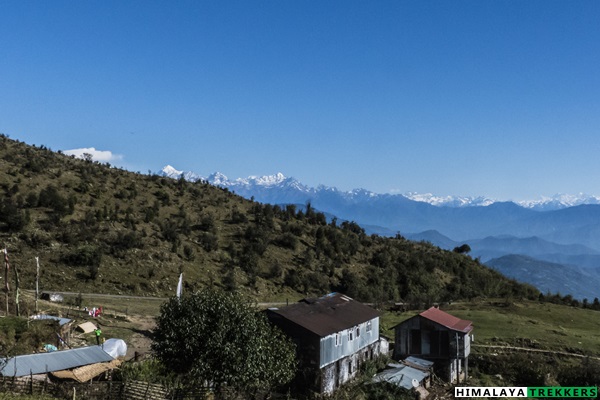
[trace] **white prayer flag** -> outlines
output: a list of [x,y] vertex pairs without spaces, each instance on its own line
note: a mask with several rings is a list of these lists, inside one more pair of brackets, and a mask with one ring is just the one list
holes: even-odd
[[179,283],[178,281],[176,296],[179,298],[181,297],[182,291],[182,281],[183,275],[181,272],[179,279]]

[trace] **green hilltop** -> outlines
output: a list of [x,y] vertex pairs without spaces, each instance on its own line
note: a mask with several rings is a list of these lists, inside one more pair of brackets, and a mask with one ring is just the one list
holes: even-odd
[[308,205],[301,210],[292,205],[283,207],[253,202],[205,182],[192,182],[131,172],[87,159],[79,159],[53,151],[43,146],[34,146],[0,135],[0,235],[3,246],[7,248],[11,265],[18,268],[22,290],[34,288],[36,266],[35,257],[39,257],[41,267],[40,286],[43,290],[158,296],[174,295],[179,273],[184,272],[185,290],[192,290],[209,285],[217,285],[229,290],[239,290],[260,301],[284,300],[339,291],[365,302],[403,301],[427,303],[483,296],[537,298],[539,293],[536,289],[507,278],[465,255],[442,250],[428,243],[410,241],[400,236],[391,239],[367,234],[356,223],[331,221]]

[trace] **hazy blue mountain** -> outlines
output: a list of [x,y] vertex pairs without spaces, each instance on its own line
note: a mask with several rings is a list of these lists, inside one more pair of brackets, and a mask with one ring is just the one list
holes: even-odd
[[549,261],[557,261],[551,256],[554,254],[560,254],[566,256],[581,256],[598,255],[600,253],[586,246],[577,244],[568,245],[558,244],[536,237],[519,238],[514,236],[504,235],[503,236],[487,237],[483,239],[471,240],[466,241],[471,247],[473,256],[480,257],[483,261],[509,254],[518,254],[525,255]]
[[548,261],[590,267],[600,267],[600,252],[579,244],[565,245],[555,243],[536,237],[521,238],[509,235],[492,236],[481,239],[472,239],[464,241],[456,241],[434,230],[430,230],[419,233],[406,235],[407,239],[418,241],[427,241],[439,247],[449,250],[466,243],[471,247],[471,256],[480,258],[484,261],[510,254],[526,255]]
[[453,249],[461,244],[443,235],[435,230],[430,230],[419,233],[406,235],[407,239],[415,241],[425,241],[430,243],[441,248],[449,250]]
[[[426,195],[416,195],[378,194],[362,189],[344,192],[332,187],[320,186],[316,188],[306,186],[293,178],[289,178],[280,173],[275,175],[231,180],[218,172],[205,178],[192,173],[179,171],[171,167],[165,167],[161,173],[166,176],[177,177],[182,176],[191,180],[203,179],[213,184],[225,187],[245,197],[272,204],[303,204],[310,202],[314,208],[333,214],[341,220],[352,220],[364,226],[380,227],[382,232],[406,234],[434,230],[458,242],[491,236],[509,235],[522,238],[535,237],[563,245],[581,244],[600,252],[600,204],[584,204],[566,208],[555,209],[563,205],[597,202],[598,198],[586,195],[572,196],[561,195],[539,202],[524,202],[520,205],[512,202],[494,202],[482,197],[468,198],[442,198]],[[551,204],[549,211],[538,211],[544,202]]]
[[574,265],[586,269],[596,269],[600,271],[600,255],[596,254],[592,254],[572,255],[555,253],[553,254],[541,254],[536,257],[541,260],[562,264],[567,265]]
[[497,270],[506,276],[510,277],[522,282],[530,283],[544,293],[548,292],[553,293],[560,293],[561,295],[570,294],[575,298],[580,300],[584,298],[591,300],[596,297],[600,297],[600,275],[599,270],[586,270],[573,266],[552,263],[535,259],[527,256],[517,255],[508,255],[491,260],[485,263],[485,264]]
[[480,249],[492,249],[507,252],[511,251],[518,254],[525,254],[534,256],[544,254],[559,253],[569,255],[600,254],[600,253],[588,247],[579,244],[567,245],[563,245],[547,241],[538,237],[532,237],[522,238],[506,235],[503,236],[489,237],[483,239],[467,241],[472,247],[476,247]]

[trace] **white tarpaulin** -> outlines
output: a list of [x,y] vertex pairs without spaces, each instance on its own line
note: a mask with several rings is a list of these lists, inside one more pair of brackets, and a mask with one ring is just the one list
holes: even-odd
[[121,339],[110,338],[106,340],[102,345],[103,350],[114,358],[123,357],[127,354],[127,346],[125,342]]

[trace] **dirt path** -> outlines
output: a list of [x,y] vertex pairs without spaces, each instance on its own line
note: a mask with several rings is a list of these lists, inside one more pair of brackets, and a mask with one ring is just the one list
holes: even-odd
[[153,317],[145,316],[130,316],[129,319],[132,326],[131,330],[133,332],[131,337],[128,341],[128,346],[126,359],[133,358],[137,352],[140,356],[150,354],[151,350],[151,332],[155,325],[155,321]]
[[495,349],[515,351],[536,352],[540,353],[553,354],[583,358],[588,358],[598,360],[600,360],[600,357],[596,357],[579,354],[575,353],[571,353],[558,351],[546,350],[529,348],[521,347],[510,346],[488,345],[478,345],[472,344],[471,346],[475,347]]

